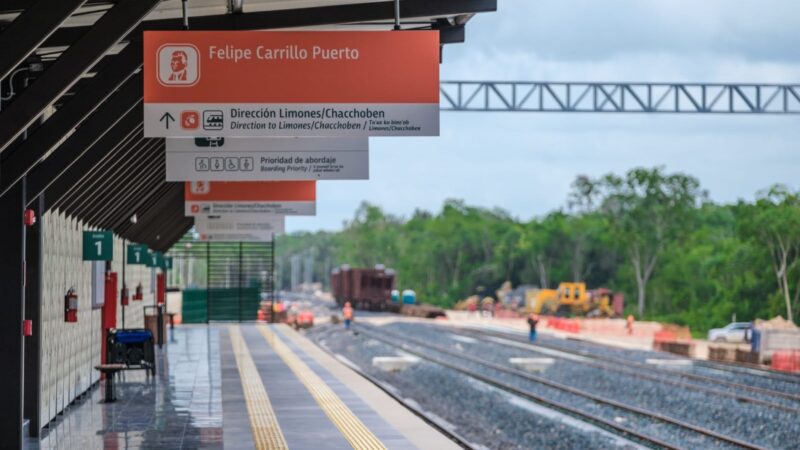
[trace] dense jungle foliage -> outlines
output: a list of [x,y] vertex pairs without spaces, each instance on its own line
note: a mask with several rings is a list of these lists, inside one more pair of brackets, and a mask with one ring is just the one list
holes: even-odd
[[418,211],[406,218],[386,214],[378,205],[363,203],[340,232],[296,233],[277,239],[280,286],[289,287],[291,256],[313,256],[315,281],[328,282],[329,269],[345,263],[353,267],[370,267],[380,263],[397,270],[399,289],[414,288],[422,301],[447,307],[482,288],[492,292],[508,279],[515,286],[522,284],[553,288],[561,281],[585,281],[590,288],[605,287],[625,293],[627,310],[641,318],[657,319],[688,325],[697,332],[728,323],[734,314],[739,321],[791,315],[800,305],[800,194],[779,184],[758,193],[754,201],[741,200],[735,204],[713,204],[695,177],[679,173],[667,173],[661,168],[636,168],[623,175],[609,174],[599,178],[577,177],[562,209],[529,221],[520,221],[504,211],[470,206],[459,200],[447,200],[439,212]]

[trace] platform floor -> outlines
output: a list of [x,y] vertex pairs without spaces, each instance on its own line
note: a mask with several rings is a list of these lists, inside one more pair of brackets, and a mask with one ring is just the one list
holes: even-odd
[[116,385],[117,403],[102,403],[103,386],[93,389],[44,430],[40,440],[29,439],[25,449],[280,449],[457,448],[454,444],[380,390],[316,346],[300,334],[283,325],[235,325],[181,326],[170,333],[169,343],[158,355],[157,376],[150,377],[140,370],[119,374]]

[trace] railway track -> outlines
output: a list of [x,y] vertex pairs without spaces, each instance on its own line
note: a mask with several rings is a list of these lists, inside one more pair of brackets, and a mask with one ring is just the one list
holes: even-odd
[[358,330],[368,337],[421,358],[496,387],[523,398],[536,402],[565,413],[651,447],[677,449],[682,447],[674,443],[670,443],[595,414],[591,414],[573,406],[543,396],[529,390],[523,389],[461,365],[434,356],[419,349],[436,352],[473,363],[501,373],[530,381],[622,411],[692,433],[706,439],[712,439],[717,445],[722,444],[738,448],[753,449],[763,449],[764,447],[729,436],[653,411],[626,404],[566,385],[517,369],[511,368],[458,352],[433,344],[382,330],[378,332],[362,325]]
[[776,381],[800,385],[800,373],[792,373],[782,372],[762,366],[756,364],[739,362],[735,363],[722,361],[708,361],[695,359],[693,363],[713,369],[722,370],[734,373],[750,375],[756,373],[760,376],[771,380]]
[[[579,352],[559,346],[537,342],[535,346],[530,344],[528,340],[513,334],[488,330],[469,329],[462,328],[458,329],[473,335],[486,335],[504,339],[524,344],[534,350],[538,347],[542,347],[587,359],[598,361],[594,363],[610,370],[623,371],[622,367],[662,374],[669,377],[659,377],[665,382],[675,384],[676,380],[669,380],[669,378],[679,377],[721,386],[725,386],[740,391],[745,391],[790,400],[800,405],[800,395],[758,387],[693,373],[678,372],[674,370],[658,368],[651,365],[605,355],[601,358],[591,354]],[[684,387],[718,393],[728,397],[732,396],[742,401],[760,404],[793,412],[800,413],[800,407],[783,405],[755,398],[709,388],[693,384],[680,383]],[[645,373],[639,372],[633,375],[642,378],[646,377]]]
[[[364,371],[359,367],[351,362],[330,351],[324,344],[317,345],[332,357],[338,360],[359,375],[374,385],[414,414],[446,436],[461,448],[467,450],[475,450],[469,441],[434,418],[430,417],[426,413],[396,394],[397,393],[385,383],[381,381]],[[324,336],[330,335],[330,331],[328,331]]]

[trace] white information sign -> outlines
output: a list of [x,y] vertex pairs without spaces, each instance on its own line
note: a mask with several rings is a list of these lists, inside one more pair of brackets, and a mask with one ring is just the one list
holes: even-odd
[[258,214],[248,214],[244,215],[214,216],[195,216],[195,228],[201,241],[240,241],[244,242],[255,241],[271,241],[274,235],[283,233],[285,229],[285,216]]
[[369,180],[369,163],[368,138],[166,138],[166,167],[167,181],[262,181],[285,180]]

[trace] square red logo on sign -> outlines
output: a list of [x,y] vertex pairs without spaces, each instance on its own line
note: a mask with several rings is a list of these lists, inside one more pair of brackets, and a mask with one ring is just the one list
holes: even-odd
[[181,127],[185,129],[197,129],[200,124],[200,117],[199,112],[195,111],[181,111]]

